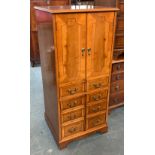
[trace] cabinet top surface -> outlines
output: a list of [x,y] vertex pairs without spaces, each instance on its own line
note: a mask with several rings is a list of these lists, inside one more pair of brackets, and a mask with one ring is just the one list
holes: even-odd
[[37,6],[33,7],[37,10],[38,10],[50,13],[70,13],[74,12],[72,13],[76,12],[74,13],[79,12],[101,12],[112,11],[116,11],[120,10],[118,8],[106,7],[101,6],[87,5],[70,5],[66,6],[45,6],[39,7]]

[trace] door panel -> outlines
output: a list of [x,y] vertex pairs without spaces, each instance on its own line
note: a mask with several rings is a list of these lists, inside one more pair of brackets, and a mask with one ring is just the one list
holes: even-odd
[[112,48],[113,38],[113,31],[114,13],[112,12],[108,12],[110,13],[91,13],[87,14],[87,50],[89,50],[87,56],[87,79],[93,78],[94,77],[107,75],[110,73],[111,63],[112,54],[113,46]]
[[81,81],[85,80],[85,53],[82,54],[82,48],[85,48],[86,44],[86,14],[82,13],[80,14],[69,14],[65,15],[61,14],[60,15],[56,15],[56,30],[57,28],[56,35],[58,62],[59,76],[60,84],[64,83]]

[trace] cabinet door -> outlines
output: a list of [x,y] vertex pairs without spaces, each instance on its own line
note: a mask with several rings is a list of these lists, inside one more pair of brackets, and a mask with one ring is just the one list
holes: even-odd
[[113,12],[105,13],[89,13],[87,16],[87,48],[88,52],[87,57],[87,77],[88,79],[99,76],[109,75],[111,67],[112,55],[113,48],[113,44],[114,22],[114,14]]
[[78,14],[64,14],[56,15],[56,39],[58,60],[59,80],[60,83],[76,82],[85,80],[85,51],[82,52],[82,49],[86,47],[86,14],[82,13]]

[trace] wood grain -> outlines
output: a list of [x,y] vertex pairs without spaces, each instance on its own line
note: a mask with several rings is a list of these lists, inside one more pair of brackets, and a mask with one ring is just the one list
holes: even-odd
[[[116,16],[115,9],[110,8],[108,12],[105,8],[100,8],[100,10],[105,10],[101,13],[95,12],[96,8],[90,13],[89,9],[84,13],[74,10],[74,13],[62,13],[61,9],[55,10],[59,13],[53,14],[50,13],[51,6],[48,11],[36,10],[39,39],[39,43],[41,58],[41,66],[44,92],[45,106],[45,118],[49,127],[53,134],[59,147],[62,148],[66,147],[69,142],[87,135],[98,131],[102,133],[107,131],[108,107],[110,84],[114,38]],[[89,45],[90,45],[93,50],[89,54]],[[95,37],[94,43],[89,39]],[[104,60],[104,64],[101,60],[100,56]],[[98,66],[95,69],[94,65]]]

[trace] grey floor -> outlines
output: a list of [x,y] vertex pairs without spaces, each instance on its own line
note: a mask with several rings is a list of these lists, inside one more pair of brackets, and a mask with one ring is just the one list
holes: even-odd
[[95,134],[83,139],[70,143],[67,148],[63,150],[59,150],[57,147],[52,135],[49,130],[44,119],[43,91],[42,84],[41,71],[40,67],[36,67],[32,68],[31,66],[30,72],[31,78],[30,85],[31,83],[30,89],[31,97],[30,95],[31,110],[30,125],[31,125],[30,129],[30,134],[31,142],[30,149],[31,155],[123,155],[124,153],[124,109],[122,108],[117,109],[113,111],[112,112],[109,116],[109,129],[108,133],[104,134]]

